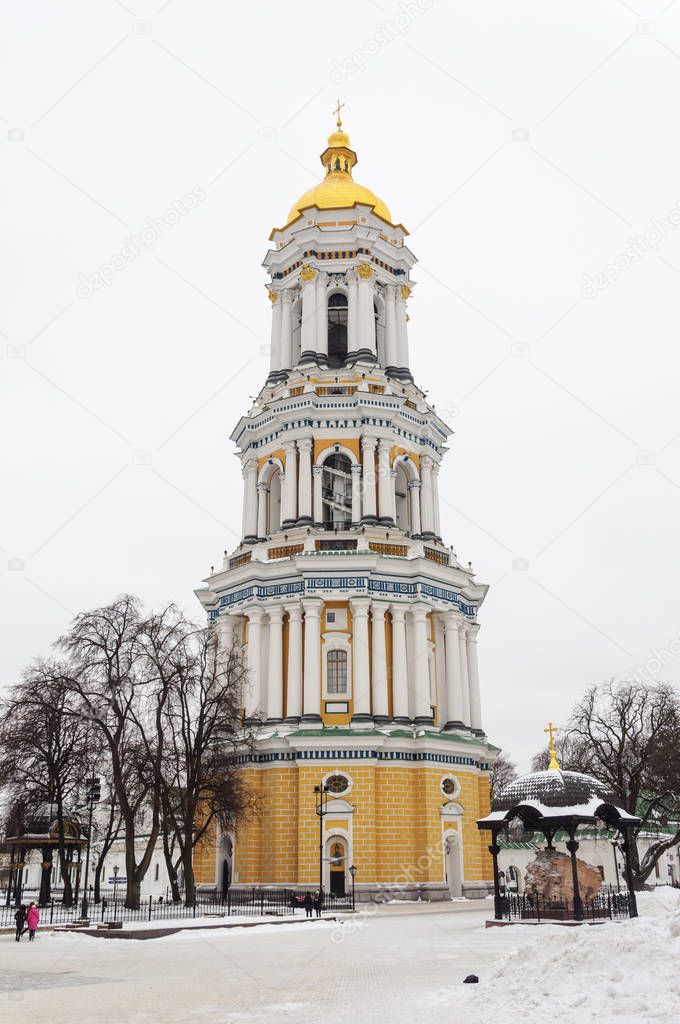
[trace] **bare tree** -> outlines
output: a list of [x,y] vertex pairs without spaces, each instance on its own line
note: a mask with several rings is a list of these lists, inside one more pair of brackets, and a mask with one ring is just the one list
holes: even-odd
[[15,828],[24,828],[46,803],[57,824],[57,848],[60,872],[63,882],[63,904],[69,908],[73,903],[73,889],[67,859],[65,824],[68,811],[73,809],[87,766],[93,742],[92,730],[88,721],[77,714],[65,665],[56,661],[40,660],[26,670],[21,681],[11,688],[9,696],[0,706],[0,780]]
[[[587,743],[581,737],[565,730],[561,730],[557,735],[554,742],[558,762],[560,766],[567,769],[573,764],[583,765],[590,762]],[[550,759],[550,748],[546,745],[533,756],[531,766],[533,771],[543,771],[549,769]],[[584,767],[577,770],[585,771]]]
[[106,816],[99,819],[93,827],[94,837],[99,844],[99,852],[93,875],[94,899],[95,903],[99,903],[101,899],[101,879],[106,857],[119,835],[122,824],[122,817],[119,808],[115,789],[111,789],[106,806]]
[[241,709],[245,672],[239,648],[221,650],[216,632],[187,625],[185,643],[176,647],[173,683],[163,709],[162,726],[166,737],[163,782],[164,852],[176,892],[176,870],[181,863],[184,879],[186,905],[195,903],[193,849],[206,834],[217,826],[226,831],[235,827],[253,805],[237,762],[249,750],[252,734],[243,724]]
[[[647,686],[634,682],[613,680],[603,686],[590,688],[574,709],[568,727],[557,746],[561,768],[587,773],[604,782],[627,811],[641,818],[641,826],[636,830],[635,839],[642,833],[657,833],[658,839],[651,844],[640,861],[637,843],[631,843],[631,868],[636,888],[641,888],[664,852],[680,842],[680,762],[680,700],[676,691],[666,683]],[[543,764],[541,754],[533,762]],[[675,822],[669,833],[667,826]]]
[[[77,615],[70,632],[59,640],[59,647],[70,656],[70,685],[90,719],[101,733],[107,748],[111,777],[124,828],[126,869],[126,907],[139,907],[141,883],[150,865],[159,833],[164,752],[163,709],[168,697],[173,671],[172,657],[175,645],[183,639],[182,618],[172,604],[158,613],[144,617],[137,599],[126,595],[105,607]],[[139,813],[147,807],[149,811],[149,827],[139,852],[137,846]]]
[[491,787],[491,798],[497,796],[508,784],[516,779],[518,774],[516,763],[510,760],[509,755],[505,752],[501,750],[492,765],[490,781]]

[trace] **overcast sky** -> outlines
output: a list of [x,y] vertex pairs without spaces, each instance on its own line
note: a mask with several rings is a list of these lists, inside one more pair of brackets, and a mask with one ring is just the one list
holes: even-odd
[[378,193],[410,232],[417,286],[410,304],[410,345],[415,377],[455,430],[440,477],[443,537],[491,588],[481,613],[480,656],[484,719],[488,735],[524,765],[543,741],[547,719],[562,723],[587,684],[633,673],[680,680],[679,607],[680,428],[678,326],[680,271],[680,2],[604,0],[468,2],[222,3],[205,0],[3,2],[2,165],[10,187],[2,215],[4,301],[0,361],[3,467],[0,512],[1,684],[7,684],[67,626],[72,614],[131,590],[155,606],[171,598],[199,616],[193,589],[240,537],[241,477],[228,435],[264,381],[270,313],[261,266],[272,227],[283,225],[292,202],[315,181],[338,94],[359,163],[355,178]]

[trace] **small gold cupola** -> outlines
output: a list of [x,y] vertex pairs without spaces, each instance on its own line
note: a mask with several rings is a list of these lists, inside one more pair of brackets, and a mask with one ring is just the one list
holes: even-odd
[[357,162],[357,155],[350,147],[350,140],[348,134],[342,130],[342,123],[340,112],[343,105],[339,100],[334,112],[337,117],[336,125],[337,129],[328,138],[328,146],[320,157],[322,163],[326,170],[326,175],[340,174],[352,176],[352,169]]

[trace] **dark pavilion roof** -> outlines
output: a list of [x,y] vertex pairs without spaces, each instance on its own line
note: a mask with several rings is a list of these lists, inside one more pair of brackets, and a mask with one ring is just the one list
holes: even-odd
[[479,828],[496,831],[506,827],[513,818],[520,817],[529,827],[540,828],[543,823],[552,830],[556,827],[592,823],[599,819],[611,827],[630,826],[638,824],[640,820],[631,815],[617,803],[617,799],[607,785],[591,776],[576,772],[548,769],[523,775],[509,784],[492,801],[490,814],[477,822]]
[[593,777],[577,772],[549,769],[523,775],[507,785],[491,805],[492,810],[509,810],[521,804],[537,802],[548,808],[568,808],[589,804],[595,797],[601,803],[616,804],[616,798],[606,785]]
[[[59,833],[57,803],[44,802],[30,809],[26,814],[23,822],[15,822],[13,827],[8,828],[6,839],[8,843],[15,845],[21,842],[36,843],[41,841],[50,842],[57,841]],[[64,833],[69,842],[82,842],[82,828],[78,815],[69,808],[63,807]]]

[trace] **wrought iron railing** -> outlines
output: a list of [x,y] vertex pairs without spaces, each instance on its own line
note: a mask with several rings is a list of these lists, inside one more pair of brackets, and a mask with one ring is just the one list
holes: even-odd
[[573,900],[563,899],[546,899],[529,894],[506,894],[497,898],[497,918],[513,921],[564,921],[626,918],[630,916],[630,906],[628,892],[611,889],[604,889],[590,899],[583,899],[579,907]]
[[[213,916],[259,917],[297,915],[305,913],[304,900],[306,894],[287,889],[266,889],[260,888],[232,889],[225,895],[214,893],[198,895],[194,906],[187,906],[182,902],[174,902],[161,896],[144,896],[138,909],[124,907],[124,892],[122,886],[115,896],[103,896],[98,903],[89,899],[88,918],[91,924],[106,923],[115,921],[130,922],[158,921]],[[53,899],[49,905],[40,908],[40,926],[73,924],[81,919],[81,902],[70,908]],[[328,894],[322,898],[321,913],[352,911],[354,906],[351,894],[344,896]],[[16,907],[4,904],[0,909],[0,927],[14,927]],[[21,901],[27,905],[33,897],[25,893]],[[316,905],[311,912],[316,915]]]

